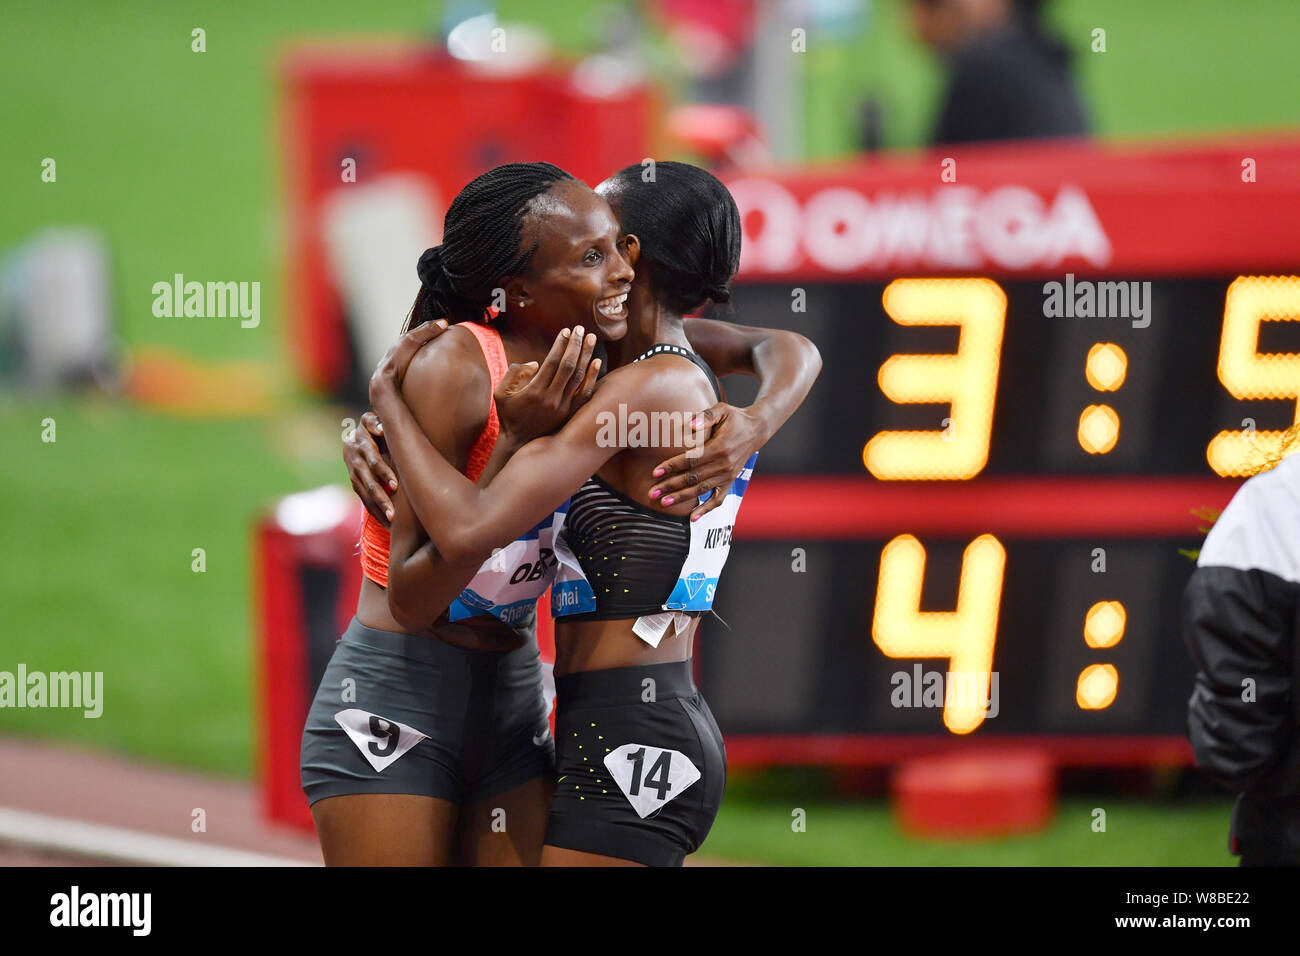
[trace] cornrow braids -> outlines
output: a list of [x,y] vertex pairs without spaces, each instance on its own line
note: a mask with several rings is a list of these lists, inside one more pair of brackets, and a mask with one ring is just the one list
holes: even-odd
[[574,180],[572,175],[548,162],[502,164],[473,179],[453,200],[444,219],[443,244],[426,250],[416,267],[422,286],[403,331],[444,316],[454,322],[481,320],[503,278],[520,274],[526,269],[537,247],[537,240],[524,247],[524,222],[534,201],[558,183]]

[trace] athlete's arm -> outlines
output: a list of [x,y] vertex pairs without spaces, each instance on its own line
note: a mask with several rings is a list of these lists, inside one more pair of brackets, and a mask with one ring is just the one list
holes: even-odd
[[[486,485],[517,449],[533,437],[552,431],[593,394],[600,362],[591,360],[596,341],[595,335],[571,337],[565,329],[556,339],[544,362],[511,366],[493,394],[502,428],[478,484]],[[393,618],[408,629],[421,630],[435,621],[470,581],[478,566],[468,567],[446,560],[433,543],[404,493],[397,493],[390,551],[388,601]],[[412,357],[401,382],[402,401],[421,433],[444,460],[450,457],[436,439],[438,403],[464,408],[474,444],[485,413],[477,398],[485,382],[477,343],[467,338],[438,351],[419,347],[426,336],[414,334],[404,339]]]
[[[409,413],[414,426],[428,442],[457,467],[464,467],[468,449],[475,443],[485,417],[491,380],[474,339],[466,333],[452,333],[419,352],[411,362],[401,385],[403,398],[414,411]],[[387,599],[392,617],[409,630],[423,629],[439,617],[472,576],[473,571],[448,567],[438,559],[438,554],[401,488],[394,493],[388,572]]]
[[671,396],[666,387],[674,377],[633,365],[610,374],[587,402],[558,433],[529,442],[508,461],[498,476],[486,488],[475,486],[446,461],[426,438],[392,382],[382,383],[378,371],[371,384],[371,399],[383,422],[404,494],[445,560],[460,566],[478,566],[493,550],[513,540],[555,509],[607,461],[621,450],[614,441],[600,441],[601,433],[608,434],[610,416],[671,408]]
[[[809,339],[795,332],[742,326],[711,319],[685,318],[683,328],[694,350],[701,355],[719,377],[729,374],[751,374],[759,377],[759,392],[749,408],[737,408],[722,401],[695,416],[699,429],[713,429],[708,441],[657,465],[654,474],[663,478],[652,487],[660,492],[650,502],[678,501],[713,488],[725,489],[754,452],[758,451],[799,407],[822,369],[818,349]],[[723,496],[715,493],[691,515],[703,515],[722,503]]]
[[393,516],[393,503],[389,496],[397,487],[396,475],[393,471],[380,444],[382,440],[382,424],[372,410],[366,410],[356,427],[344,437],[342,455],[353,490],[373,518],[386,528]]
[[481,486],[488,485],[512,455],[531,440],[554,431],[594,394],[602,361],[593,357],[598,337],[593,333],[572,337],[569,329],[563,329],[557,336],[543,363],[532,362],[511,366],[493,394],[501,427],[488,462],[476,483]]
[[[593,358],[597,337],[590,333],[571,342],[568,329],[561,331],[543,363],[531,362],[511,367],[494,394],[501,428],[488,462],[477,481],[487,485],[513,453],[530,440],[553,431],[593,394],[602,360]],[[398,489],[397,479],[380,446],[383,435],[382,423],[372,409],[362,415],[360,425],[344,438],[343,457],[353,489],[373,518],[387,527],[392,519],[394,505],[389,495]]]

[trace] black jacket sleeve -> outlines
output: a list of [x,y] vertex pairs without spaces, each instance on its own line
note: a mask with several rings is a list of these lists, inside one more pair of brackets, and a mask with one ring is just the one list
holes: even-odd
[[1266,571],[1223,566],[1199,566],[1185,589],[1183,605],[1183,638],[1197,670],[1189,707],[1189,734],[1197,763],[1211,778],[1237,791],[1263,795],[1300,792],[1300,753],[1296,752],[1296,659],[1297,609],[1300,585]]

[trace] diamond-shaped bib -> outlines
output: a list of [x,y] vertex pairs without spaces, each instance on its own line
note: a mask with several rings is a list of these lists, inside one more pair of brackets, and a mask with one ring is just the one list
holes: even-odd
[[358,709],[348,709],[336,713],[334,718],[347,734],[376,772],[382,772],[422,740],[428,739],[428,735],[422,733],[411,726]]
[[686,755],[678,751],[639,744],[624,744],[605,756],[604,764],[616,783],[642,819],[657,811],[687,790],[701,777],[701,772]]

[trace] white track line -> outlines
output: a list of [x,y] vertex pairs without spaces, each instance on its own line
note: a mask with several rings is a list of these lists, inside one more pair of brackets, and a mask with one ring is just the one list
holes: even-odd
[[110,860],[117,863],[153,866],[214,867],[263,867],[310,866],[314,864],[291,858],[268,855],[166,837],[110,826],[4,808],[0,808],[0,842],[74,856]]

